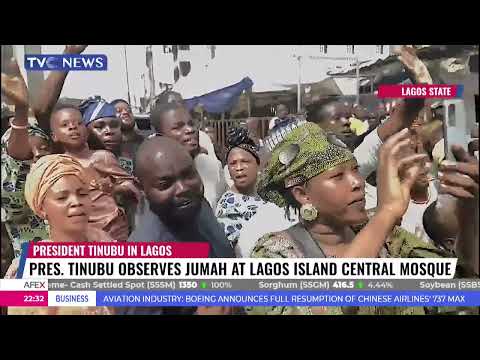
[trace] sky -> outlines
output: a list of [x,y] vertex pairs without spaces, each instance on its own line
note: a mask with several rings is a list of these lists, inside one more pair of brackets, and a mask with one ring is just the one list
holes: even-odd
[[[318,46],[274,45],[217,45],[216,58],[211,60],[206,45],[193,45],[190,52],[192,68],[188,76],[180,79],[174,88],[186,98],[197,96],[240,81],[244,76],[249,76],[254,82],[253,91],[283,90],[285,85],[297,84],[299,76],[299,64],[294,55],[308,55],[309,52],[318,51]],[[118,98],[128,98],[124,48],[124,45],[89,45],[84,54],[105,54],[108,59],[108,71],[69,72],[61,96],[81,99],[94,95],[100,95],[109,101]],[[146,45],[127,45],[128,72],[132,105],[140,105],[140,97],[144,95],[144,82],[141,75],[146,73],[145,54]],[[171,54],[163,54],[163,45],[153,45],[153,50],[156,93],[160,92],[158,82],[173,83],[173,59]],[[331,62],[314,60],[303,57],[301,65],[301,82],[312,82],[324,80]],[[59,54],[63,52],[64,45],[42,45],[42,53]],[[149,83],[147,74],[145,81],[147,91],[149,95]]]

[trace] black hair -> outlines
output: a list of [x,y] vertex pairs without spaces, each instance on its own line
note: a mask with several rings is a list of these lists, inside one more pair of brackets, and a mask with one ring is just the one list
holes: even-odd
[[173,103],[175,102],[183,104],[184,102],[183,98],[180,93],[174,91],[168,90],[169,91],[165,91],[157,96],[155,102],[155,106],[163,105],[164,104]]
[[289,221],[291,220],[291,212],[292,212],[298,216],[300,211],[301,205],[296,199],[294,196],[291,188],[285,189],[285,188],[280,191],[280,192],[284,198],[287,204],[285,208],[285,212],[286,216]]
[[153,108],[150,114],[150,120],[151,124],[157,132],[161,132],[160,130],[161,128],[162,118],[165,113],[170,111],[179,109],[184,108],[183,104],[178,102],[169,102],[171,103],[166,103],[157,105]]
[[62,110],[68,109],[72,109],[80,112],[80,111],[79,107],[71,104],[58,102],[54,107],[51,114],[53,115],[55,113]]
[[315,123],[321,122],[321,121],[325,120],[325,116],[324,111],[326,106],[335,103],[340,102],[340,97],[336,96],[331,96],[326,98],[322,99],[311,104],[306,106],[307,114],[307,121]]
[[111,102],[111,105],[115,106],[118,103],[122,102],[128,105],[129,107],[130,105],[126,100],[122,99],[118,98],[120,99],[116,99]]

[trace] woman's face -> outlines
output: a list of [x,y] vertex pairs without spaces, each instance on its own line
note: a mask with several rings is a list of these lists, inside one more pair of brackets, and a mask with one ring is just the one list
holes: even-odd
[[96,120],[92,122],[88,125],[88,129],[91,135],[95,138],[95,142],[103,145],[103,148],[110,151],[114,153],[118,152],[120,148],[122,140],[121,127],[121,122],[119,118],[108,117],[110,118],[101,118]]
[[[74,234],[84,232],[87,228],[91,205],[91,200],[89,194],[88,186],[75,175],[66,175],[57,181],[48,191],[42,205],[42,216],[48,220],[50,226],[63,231],[61,232]],[[75,241],[75,239],[64,239],[61,241]]]
[[227,161],[230,175],[232,179],[237,190],[241,191],[244,190],[249,190],[256,184],[258,167],[255,157],[249,152],[239,148],[234,148],[229,153]]
[[303,204],[310,203],[317,209],[319,218],[323,219],[334,224],[351,226],[361,224],[368,220],[367,214],[365,208],[365,181],[359,173],[356,160],[351,160],[324,172],[311,179],[303,186],[297,186],[293,188],[293,195],[301,205]]

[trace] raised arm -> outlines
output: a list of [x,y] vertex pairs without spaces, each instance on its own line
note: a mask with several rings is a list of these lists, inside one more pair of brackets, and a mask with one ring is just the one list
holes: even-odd
[[115,156],[110,151],[99,150],[94,153],[94,159],[93,166],[97,172],[101,174],[102,177],[110,179],[112,183],[114,196],[118,195],[122,197],[127,197],[139,202],[141,198],[141,193],[139,189],[139,184],[135,177],[129,174],[122,168],[120,166]]
[[[43,129],[48,132],[50,131],[49,119],[52,111],[60,96],[68,71],[51,71],[47,78],[43,82],[38,95],[33,104],[33,109],[39,125]],[[64,54],[81,54],[88,45],[66,45],[64,52]]]
[[[377,168],[378,158],[377,154],[380,147],[388,138],[405,128],[409,128],[424,105],[424,99],[405,99],[396,106],[393,110],[389,120],[382,124],[376,129],[368,134],[360,145],[354,150],[354,154],[357,160],[361,175],[366,178]],[[402,46],[399,53],[399,60],[402,62],[413,81],[417,83],[425,83],[429,84],[433,83],[432,79],[425,64],[418,58],[413,48]]]
[[412,152],[404,151],[404,149],[411,149],[408,131],[406,129],[390,137],[380,150],[379,158],[377,190],[378,192],[378,201],[377,212],[364,228],[360,231],[351,243],[345,253],[343,257],[363,257],[361,258],[377,257],[388,236],[407,210],[410,200],[410,190],[420,172],[422,164],[427,158],[427,154],[412,154]]
[[32,154],[28,140],[28,117],[29,101],[28,90],[15,58],[11,58],[7,66],[8,75],[4,73],[1,74],[1,90],[4,95],[15,107],[15,116],[10,125],[11,133],[8,140],[7,153],[13,158],[17,160],[27,160],[31,158]]
[[[424,106],[424,99],[406,99],[399,103],[394,109],[389,120],[378,127],[378,135],[382,142],[384,141],[390,136],[396,133],[406,127],[410,127],[413,121],[417,116],[419,112]],[[418,84],[432,84],[433,81],[426,66],[418,57],[414,48],[406,46],[402,46],[397,54],[399,55],[398,58],[404,66],[412,81]]]
[[440,166],[439,176],[441,184],[439,193],[449,194],[458,198],[457,218],[459,226],[459,233],[456,245],[456,254],[461,259],[464,264],[469,266],[478,277],[479,271],[479,241],[478,234],[479,220],[478,216],[479,180],[479,161],[475,157],[468,154],[461,146],[453,145],[452,150],[457,162],[443,161]]

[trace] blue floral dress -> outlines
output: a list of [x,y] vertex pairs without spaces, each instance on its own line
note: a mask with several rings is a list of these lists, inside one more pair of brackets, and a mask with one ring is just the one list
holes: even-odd
[[246,222],[248,222],[266,202],[261,199],[258,195],[252,196],[236,193],[232,191],[228,191],[223,194],[218,203],[215,214],[219,223],[224,227],[224,231],[233,248],[239,239],[240,233]]

